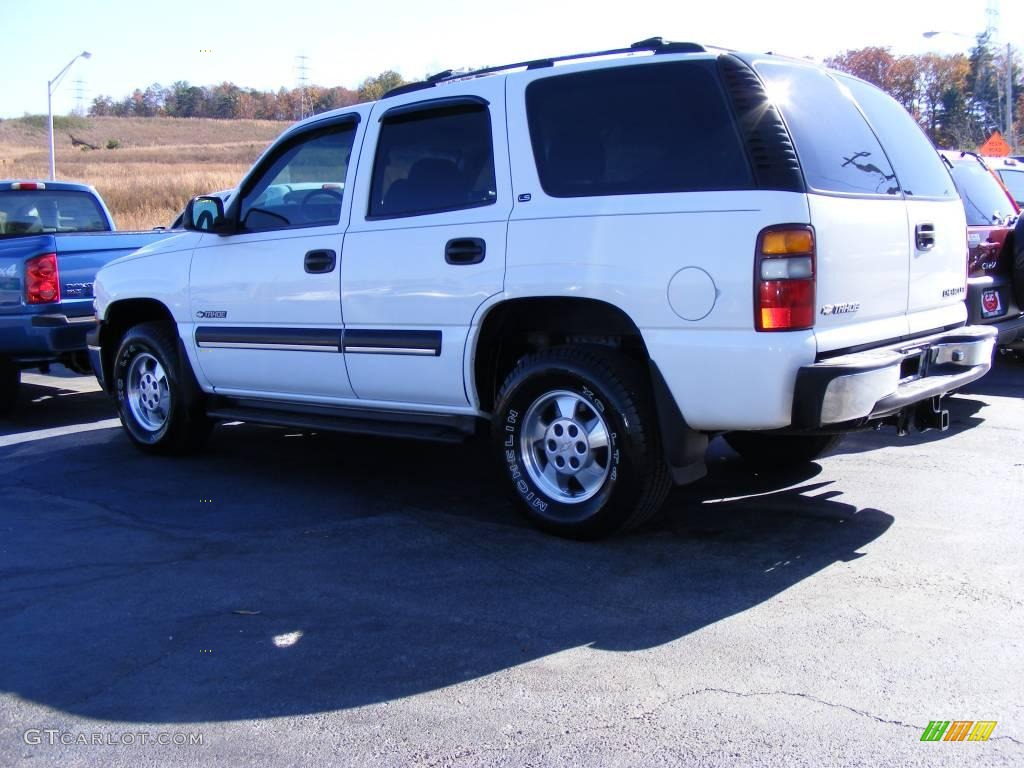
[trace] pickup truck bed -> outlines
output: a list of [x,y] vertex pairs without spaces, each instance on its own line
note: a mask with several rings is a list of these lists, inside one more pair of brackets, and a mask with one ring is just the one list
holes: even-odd
[[[11,407],[20,370],[60,362],[79,372],[89,372],[85,335],[96,324],[93,315],[93,280],[100,266],[170,235],[167,231],[147,232],[89,232],[29,235],[0,240],[0,379],[0,412]],[[37,256],[56,253],[60,293],[57,301],[32,305],[26,302],[26,263]]]

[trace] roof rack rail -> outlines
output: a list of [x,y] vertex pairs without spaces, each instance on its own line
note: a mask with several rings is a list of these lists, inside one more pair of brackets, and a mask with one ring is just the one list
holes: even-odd
[[386,98],[435,86],[440,83],[477,77],[514,69],[535,69],[552,66],[556,63],[575,60],[650,51],[656,54],[704,52],[708,49],[698,43],[666,41],[659,36],[632,43],[629,47],[565,55],[540,59],[530,60],[466,71],[445,70],[430,76],[425,80],[410,83],[399,86],[385,93],[381,98]]

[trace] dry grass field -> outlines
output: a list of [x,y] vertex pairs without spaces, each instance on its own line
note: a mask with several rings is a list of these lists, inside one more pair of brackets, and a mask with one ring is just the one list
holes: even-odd
[[[57,179],[89,183],[97,188],[113,215],[119,230],[144,229],[168,225],[193,195],[234,187],[264,148],[287,127],[287,123],[268,121],[156,118],[60,118],[55,124]],[[32,117],[0,121],[0,178],[48,178],[48,151],[45,118]],[[101,148],[92,150],[73,147],[70,136]]]

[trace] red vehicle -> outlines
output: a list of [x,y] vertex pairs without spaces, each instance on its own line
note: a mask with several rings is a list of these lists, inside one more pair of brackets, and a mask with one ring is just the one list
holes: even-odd
[[968,270],[968,286],[966,300],[968,311],[968,323],[993,325],[999,330],[998,343],[1003,348],[1024,349],[1024,306],[1021,301],[1024,296],[1024,268],[1015,262],[1014,225],[1020,212],[1017,204],[980,158],[974,153],[942,150],[940,154],[948,167],[963,202],[967,218]]

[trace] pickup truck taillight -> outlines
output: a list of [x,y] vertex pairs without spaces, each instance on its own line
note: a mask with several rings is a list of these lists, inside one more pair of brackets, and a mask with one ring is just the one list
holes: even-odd
[[815,242],[813,228],[803,225],[768,227],[758,235],[755,265],[755,289],[754,304],[755,326],[758,331],[782,331],[810,329],[814,325],[815,291]]
[[60,301],[60,286],[59,273],[56,253],[48,253],[31,258],[26,262],[25,277],[25,295],[27,304],[39,304],[56,303]]

